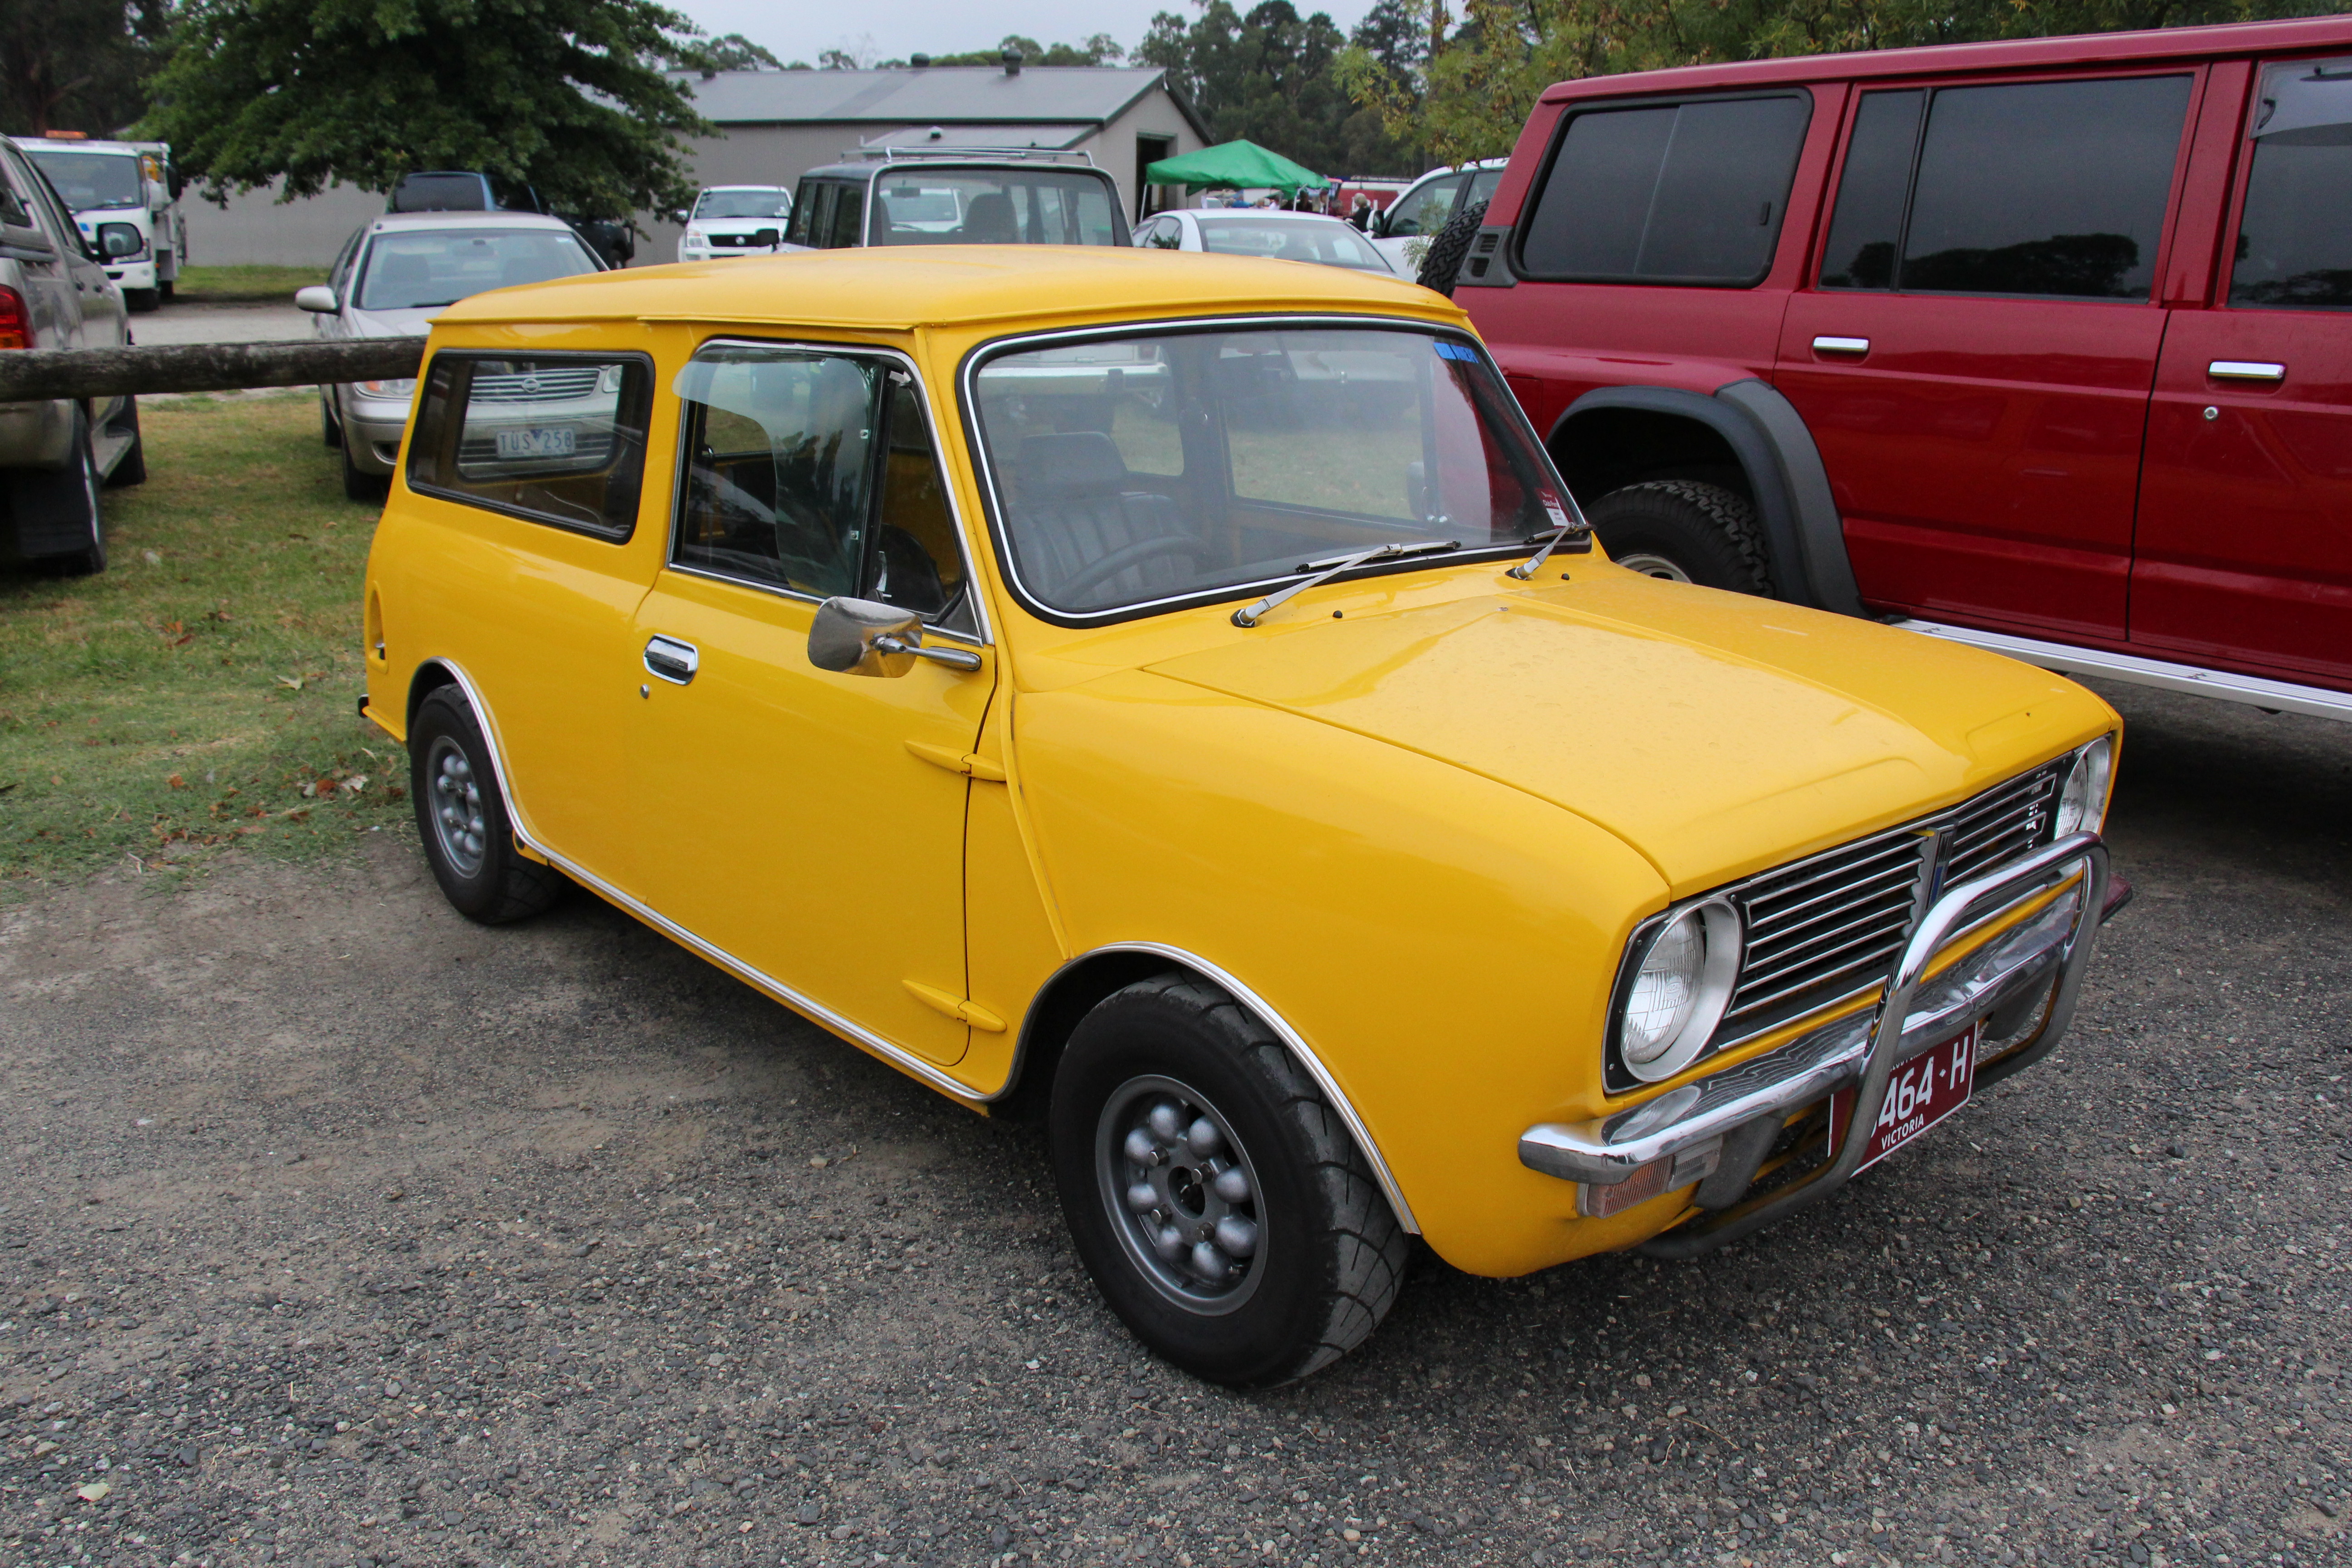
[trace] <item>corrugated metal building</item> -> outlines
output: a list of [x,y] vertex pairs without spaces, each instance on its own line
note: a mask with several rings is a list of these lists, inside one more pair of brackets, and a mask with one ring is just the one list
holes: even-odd
[[[1086,153],[1118,182],[1131,218],[1143,192],[1140,172],[1149,163],[1207,145],[1205,130],[1156,68],[1023,68],[928,67],[881,70],[740,71],[683,77],[700,110],[723,133],[697,145],[692,160],[699,184],[795,184],[801,174],[866,143],[1019,146]],[[278,205],[268,192],[233,199],[226,211],[192,200],[187,206],[193,263],[248,262],[324,266],[355,227],[384,208],[381,196],[340,187],[318,198]],[[671,261],[679,230],[667,215],[640,214],[637,220],[652,236],[639,244],[638,264]]]

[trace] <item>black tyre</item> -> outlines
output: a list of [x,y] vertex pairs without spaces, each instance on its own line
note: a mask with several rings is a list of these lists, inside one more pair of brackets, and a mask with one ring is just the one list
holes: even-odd
[[344,494],[350,500],[365,503],[378,502],[384,499],[389,488],[389,477],[367,472],[358,468],[352,458],[350,440],[337,441],[341,453],[341,467]]
[[1345,1126],[1311,1079],[1255,1017],[1222,992],[1189,975],[1172,973],[1130,984],[1100,1003],[1079,1024],[1055,1073],[1047,1118],[1054,1175],[1077,1251],[1112,1309],[1154,1352],[1199,1377],[1235,1387],[1268,1387],[1314,1373],[1368,1338],[1397,1299],[1410,1243]]
[[1727,488],[1694,480],[1670,479],[1635,483],[1607,494],[1586,510],[1595,531],[1612,562],[1648,575],[1741,593],[1770,596],[1765,543],[1752,504]]
[[163,300],[168,302],[175,297],[175,280],[166,279],[159,285],[159,293]]
[[20,469],[0,476],[8,488],[5,513],[14,526],[16,553],[36,570],[69,577],[102,573],[108,562],[99,479],[87,418],[78,405],[72,416],[68,462],[58,469]]
[[143,437],[140,430],[139,415],[135,398],[128,398],[112,422],[112,428],[119,434],[129,434],[132,442],[105,479],[105,488],[115,489],[144,483],[147,478],[143,451]]
[[517,848],[491,754],[470,707],[457,688],[442,686],[423,700],[408,734],[412,793],[419,832],[430,868],[446,898],[461,914],[486,924],[504,923],[541,913],[558,899],[568,884],[555,869],[522,857]]
[[341,445],[341,436],[339,425],[330,399],[323,392],[320,397],[320,409],[322,443],[329,450],[339,449]]
[[160,289],[123,289],[122,297],[128,310],[133,313],[148,313],[159,309],[162,300]]
[[1416,278],[1421,285],[1450,298],[1464,260],[1483,223],[1489,204],[1482,202],[1462,210],[1444,225],[1427,247]]

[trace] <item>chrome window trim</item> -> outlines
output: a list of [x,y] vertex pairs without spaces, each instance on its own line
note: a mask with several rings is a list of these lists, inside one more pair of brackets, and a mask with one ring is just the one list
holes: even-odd
[[[1023,609],[1053,626],[1077,628],[1111,625],[1171,610],[1255,598],[1269,587],[1296,580],[1295,573],[1092,612],[1066,611],[1048,605],[1021,581],[1002,522],[997,479],[979,421],[976,378],[985,362],[1030,348],[1167,331],[1196,332],[1285,329],[1382,328],[1411,331],[1469,346],[1504,390],[1505,403],[1560,493],[1569,493],[1545,445],[1485,344],[1469,330],[1439,321],[1385,313],[1261,312],[1248,314],[1148,319],[1097,326],[1016,334],[982,342],[968,352],[957,374],[963,428],[981,493],[990,542],[1008,588]],[[1528,552],[1529,541],[1468,548],[1446,555],[1412,558],[1369,565],[1339,580],[1440,569],[1490,559],[1518,559]]]
[[[681,374],[707,347],[726,346],[874,356],[888,360],[909,377],[924,411],[955,530],[976,629],[969,634],[925,621],[925,630],[979,647],[993,646],[992,621],[967,518],[953,481],[941,436],[947,427],[919,366],[905,352],[887,345],[812,339],[771,339],[719,334],[699,341],[677,368]],[[751,589],[816,606],[827,596],[739,577],[709,569],[681,564],[675,558],[689,469],[689,422],[683,414],[684,397],[658,386],[656,393],[667,395],[677,405],[677,452],[662,570]]]

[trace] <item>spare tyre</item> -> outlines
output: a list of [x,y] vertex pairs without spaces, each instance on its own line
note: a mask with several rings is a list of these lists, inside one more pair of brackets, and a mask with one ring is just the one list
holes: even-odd
[[1482,201],[1462,210],[1441,227],[1424,253],[1416,280],[1423,286],[1450,298],[1467,251],[1481,227],[1489,204]]

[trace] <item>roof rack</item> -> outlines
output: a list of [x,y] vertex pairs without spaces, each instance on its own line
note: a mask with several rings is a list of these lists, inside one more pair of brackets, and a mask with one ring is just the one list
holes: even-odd
[[987,161],[1014,159],[1045,162],[1082,163],[1088,167],[1096,166],[1090,153],[1083,150],[1058,150],[1030,147],[1004,147],[942,144],[939,145],[864,145],[843,152],[844,159],[877,160],[886,163],[928,161]]

